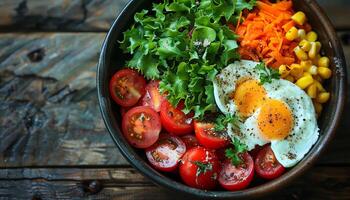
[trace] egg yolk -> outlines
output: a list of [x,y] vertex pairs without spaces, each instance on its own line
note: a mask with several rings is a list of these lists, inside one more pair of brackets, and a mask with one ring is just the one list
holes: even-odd
[[293,123],[293,117],[292,113],[287,104],[281,101],[277,100],[270,99],[265,101],[261,108],[257,121],[258,121],[258,126],[262,134],[262,137],[268,140],[281,140],[287,137],[292,129]]
[[235,103],[240,114],[244,117],[248,117],[254,113],[264,102],[266,98],[266,92],[264,88],[259,84],[259,82],[253,79],[249,79],[247,80],[241,81],[237,84],[236,89],[233,95],[233,99]]

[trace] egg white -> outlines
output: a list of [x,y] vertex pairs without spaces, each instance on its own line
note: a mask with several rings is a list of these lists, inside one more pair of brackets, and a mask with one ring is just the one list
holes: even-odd
[[215,100],[218,107],[222,113],[226,114],[230,113],[238,116],[240,115],[235,104],[231,98],[230,99],[230,95],[234,92],[236,88],[236,84],[242,77],[251,78],[259,80],[258,71],[255,70],[255,68],[258,63],[253,61],[245,60],[241,60],[229,65],[220,72],[213,81],[214,93]]
[[[296,85],[286,80],[278,80],[274,79],[271,83],[266,83],[262,85],[266,91],[267,97],[285,102],[292,112],[294,120],[294,124],[289,136],[282,140],[278,140],[268,141],[262,137],[258,125],[257,118],[260,112],[260,108],[256,110],[254,114],[246,119],[240,119],[241,123],[238,124],[238,128],[229,123],[228,127],[228,133],[232,139],[236,138],[248,146],[248,150],[252,150],[257,145],[261,146],[265,144],[270,143],[277,160],[285,167],[291,167],[298,163],[312,147],[319,137],[319,130],[317,124],[315,111],[310,97]],[[225,68],[218,74],[214,83],[214,95],[218,108],[225,114],[234,114],[240,116],[235,103],[230,96],[234,92],[237,81],[241,78],[251,78],[259,80],[258,73],[254,69],[258,62],[242,60],[242,61],[233,63]]]
[[293,114],[294,120],[294,125],[288,137],[282,140],[271,141],[271,147],[278,161],[285,167],[292,167],[300,161],[316,142],[319,136],[319,129],[317,125],[316,113],[311,99],[306,93],[297,86],[289,81],[283,80],[276,80],[271,83],[264,86],[267,91],[269,97],[275,99],[280,100],[286,103],[289,107]]

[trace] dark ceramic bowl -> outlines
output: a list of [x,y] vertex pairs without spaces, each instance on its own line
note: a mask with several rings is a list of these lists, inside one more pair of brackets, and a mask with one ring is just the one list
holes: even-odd
[[322,43],[324,53],[331,58],[331,64],[334,74],[331,80],[327,81],[327,88],[331,93],[331,100],[325,108],[319,122],[321,133],[320,137],[317,142],[310,151],[299,164],[291,169],[282,176],[275,180],[267,182],[256,181],[247,189],[235,192],[225,191],[205,191],[189,187],[180,182],[177,176],[171,177],[155,170],[148,164],[143,151],[131,147],[125,139],[122,134],[119,127],[121,120],[119,113],[119,107],[111,100],[108,88],[110,78],[115,72],[123,66],[126,58],[121,51],[117,41],[122,39],[122,33],[129,28],[133,21],[133,15],[138,11],[145,8],[149,8],[151,4],[149,0],[131,0],[118,17],[113,24],[104,42],[98,66],[97,83],[97,87],[99,103],[103,118],[107,128],[113,139],[124,156],[130,163],[144,175],[159,185],[182,194],[186,194],[194,197],[205,198],[255,198],[275,191],[285,186],[308,170],[317,159],[335,134],[336,128],[339,123],[345,100],[345,91],[346,73],[345,62],[342,48],[333,27],[328,18],[314,0],[294,0],[295,10],[303,10],[307,15],[309,20],[313,27],[317,32]]

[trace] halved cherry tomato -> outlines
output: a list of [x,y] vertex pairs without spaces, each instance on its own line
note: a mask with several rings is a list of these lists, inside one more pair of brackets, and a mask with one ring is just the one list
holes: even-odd
[[255,160],[255,169],[257,174],[261,177],[265,179],[274,179],[280,176],[285,172],[285,168],[279,163],[274,154],[270,146],[268,145],[261,149],[257,156]]
[[186,147],[187,150],[191,149],[191,148],[199,146],[199,143],[197,139],[194,135],[184,135],[186,136],[182,136],[181,138],[184,143],[185,143]]
[[185,144],[180,138],[176,136],[172,136],[168,134],[162,134],[156,143],[150,147],[146,149],[146,155],[148,159],[152,166],[161,171],[169,172],[174,171],[177,167],[181,157],[185,154],[186,150],[186,148]]
[[183,135],[191,133],[193,130],[193,122],[191,114],[185,115],[182,111],[183,106],[184,108],[184,104],[182,102],[175,108],[166,100],[164,100],[161,106],[160,114],[160,118],[164,129],[168,131],[170,133],[177,135]]
[[219,162],[217,157],[214,152],[203,147],[194,147],[186,152],[182,159],[179,169],[180,176],[185,183],[190,186],[196,188],[209,190],[214,188],[217,184],[217,179],[220,168]]
[[161,105],[164,99],[164,97],[160,94],[159,89],[159,81],[157,81],[151,80],[146,87],[146,92],[142,99],[141,100],[141,104],[144,106],[149,106],[155,110],[155,111],[159,112],[160,110]]
[[125,137],[131,145],[137,148],[146,148],[152,145],[158,140],[161,129],[161,124],[160,119],[158,113],[149,107],[139,106],[140,107],[135,107],[131,109],[127,112],[123,118],[122,123],[122,127],[123,133]]
[[208,148],[215,149],[222,148],[226,146],[230,143],[229,138],[226,132],[222,131],[222,132],[215,131],[214,129],[215,125],[212,123],[195,121],[194,124],[194,128],[196,137],[201,145],[202,145]]
[[252,157],[255,162],[256,157],[257,157],[259,152],[260,152],[263,147],[263,146],[256,145],[250,152],[249,150],[249,153]]
[[252,180],[254,176],[254,163],[252,157],[247,153],[242,153],[244,154],[240,154],[240,156],[243,161],[242,163],[237,166],[234,166],[231,161],[232,160],[226,160],[221,171],[218,179],[221,186],[226,189],[232,191],[240,190],[245,188],[249,185]]
[[109,88],[111,96],[114,101],[121,106],[126,107],[134,106],[145,93],[146,82],[144,78],[135,71],[130,69],[122,69],[114,74],[110,82]]

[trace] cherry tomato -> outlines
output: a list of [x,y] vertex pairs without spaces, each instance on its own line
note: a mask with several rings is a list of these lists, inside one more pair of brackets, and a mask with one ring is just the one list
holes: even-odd
[[215,131],[214,129],[215,125],[212,123],[203,122],[195,121],[194,124],[194,128],[196,137],[198,140],[200,144],[208,148],[215,149],[222,148],[226,146],[230,143],[229,138],[226,132],[222,131],[222,132]]
[[177,135],[183,135],[191,133],[193,130],[193,122],[191,114],[186,115],[181,111],[185,104],[181,103],[180,102],[176,109],[166,100],[164,100],[161,106],[160,113],[160,118],[164,129],[168,131],[170,133]]
[[242,163],[237,166],[234,166],[231,161],[232,160],[226,160],[224,163],[218,179],[221,186],[226,189],[232,191],[240,190],[245,188],[249,185],[252,180],[254,176],[254,163],[252,157],[247,153],[242,153],[244,154],[240,154],[240,156],[243,161]]
[[161,129],[161,124],[160,119],[158,113],[149,107],[139,106],[140,107],[135,107],[131,109],[127,112],[123,118],[122,123],[122,127],[123,133],[128,142],[133,146],[137,148],[146,148],[152,145],[158,140]]
[[180,175],[185,184],[195,188],[208,190],[216,187],[218,174],[220,170],[220,167],[218,159],[214,152],[203,147],[194,147],[186,152],[182,159],[179,169]]
[[274,179],[280,176],[284,173],[285,169],[278,161],[275,156],[270,146],[268,145],[261,149],[257,156],[255,160],[255,169],[257,174],[261,177],[265,179]]
[[255,160],[258,154],[263,147],[263,146],[256,145],[250,152],[249,150],[249,154],[252,156],[253,160]]
[[185,143],[186,147],[187,150],[192,148],[195,147],[199,146],[199,145],[198,141],[194,135],[184,135],[186,136],[182,136],[181,138],[184,143]]
[[155,110],[155,111],[159,112],[160,110],[161,105],[164,99],[164,97],[160,94],[159,89],[159,81],[150,81],[146,87],[146,92],[142,99],[141,100],[141,105],[145,106],[149,106]]
[[144,78],[135,71],[130,69],[122,69],[114,74],[110,82],[109,88],[111,96],[114,101],[121,106],[126,107],[134,106],[145,93],[146,82]]
[[186,150],[186,148],[185,144],[179,137],[166,134],[162,134],[156,143],[154,144],[150,147],[146,149],[146,155],[148,159],[152,166],[161,171],[169,172],[174,171],[177,167],[181,157],[185,154]]

